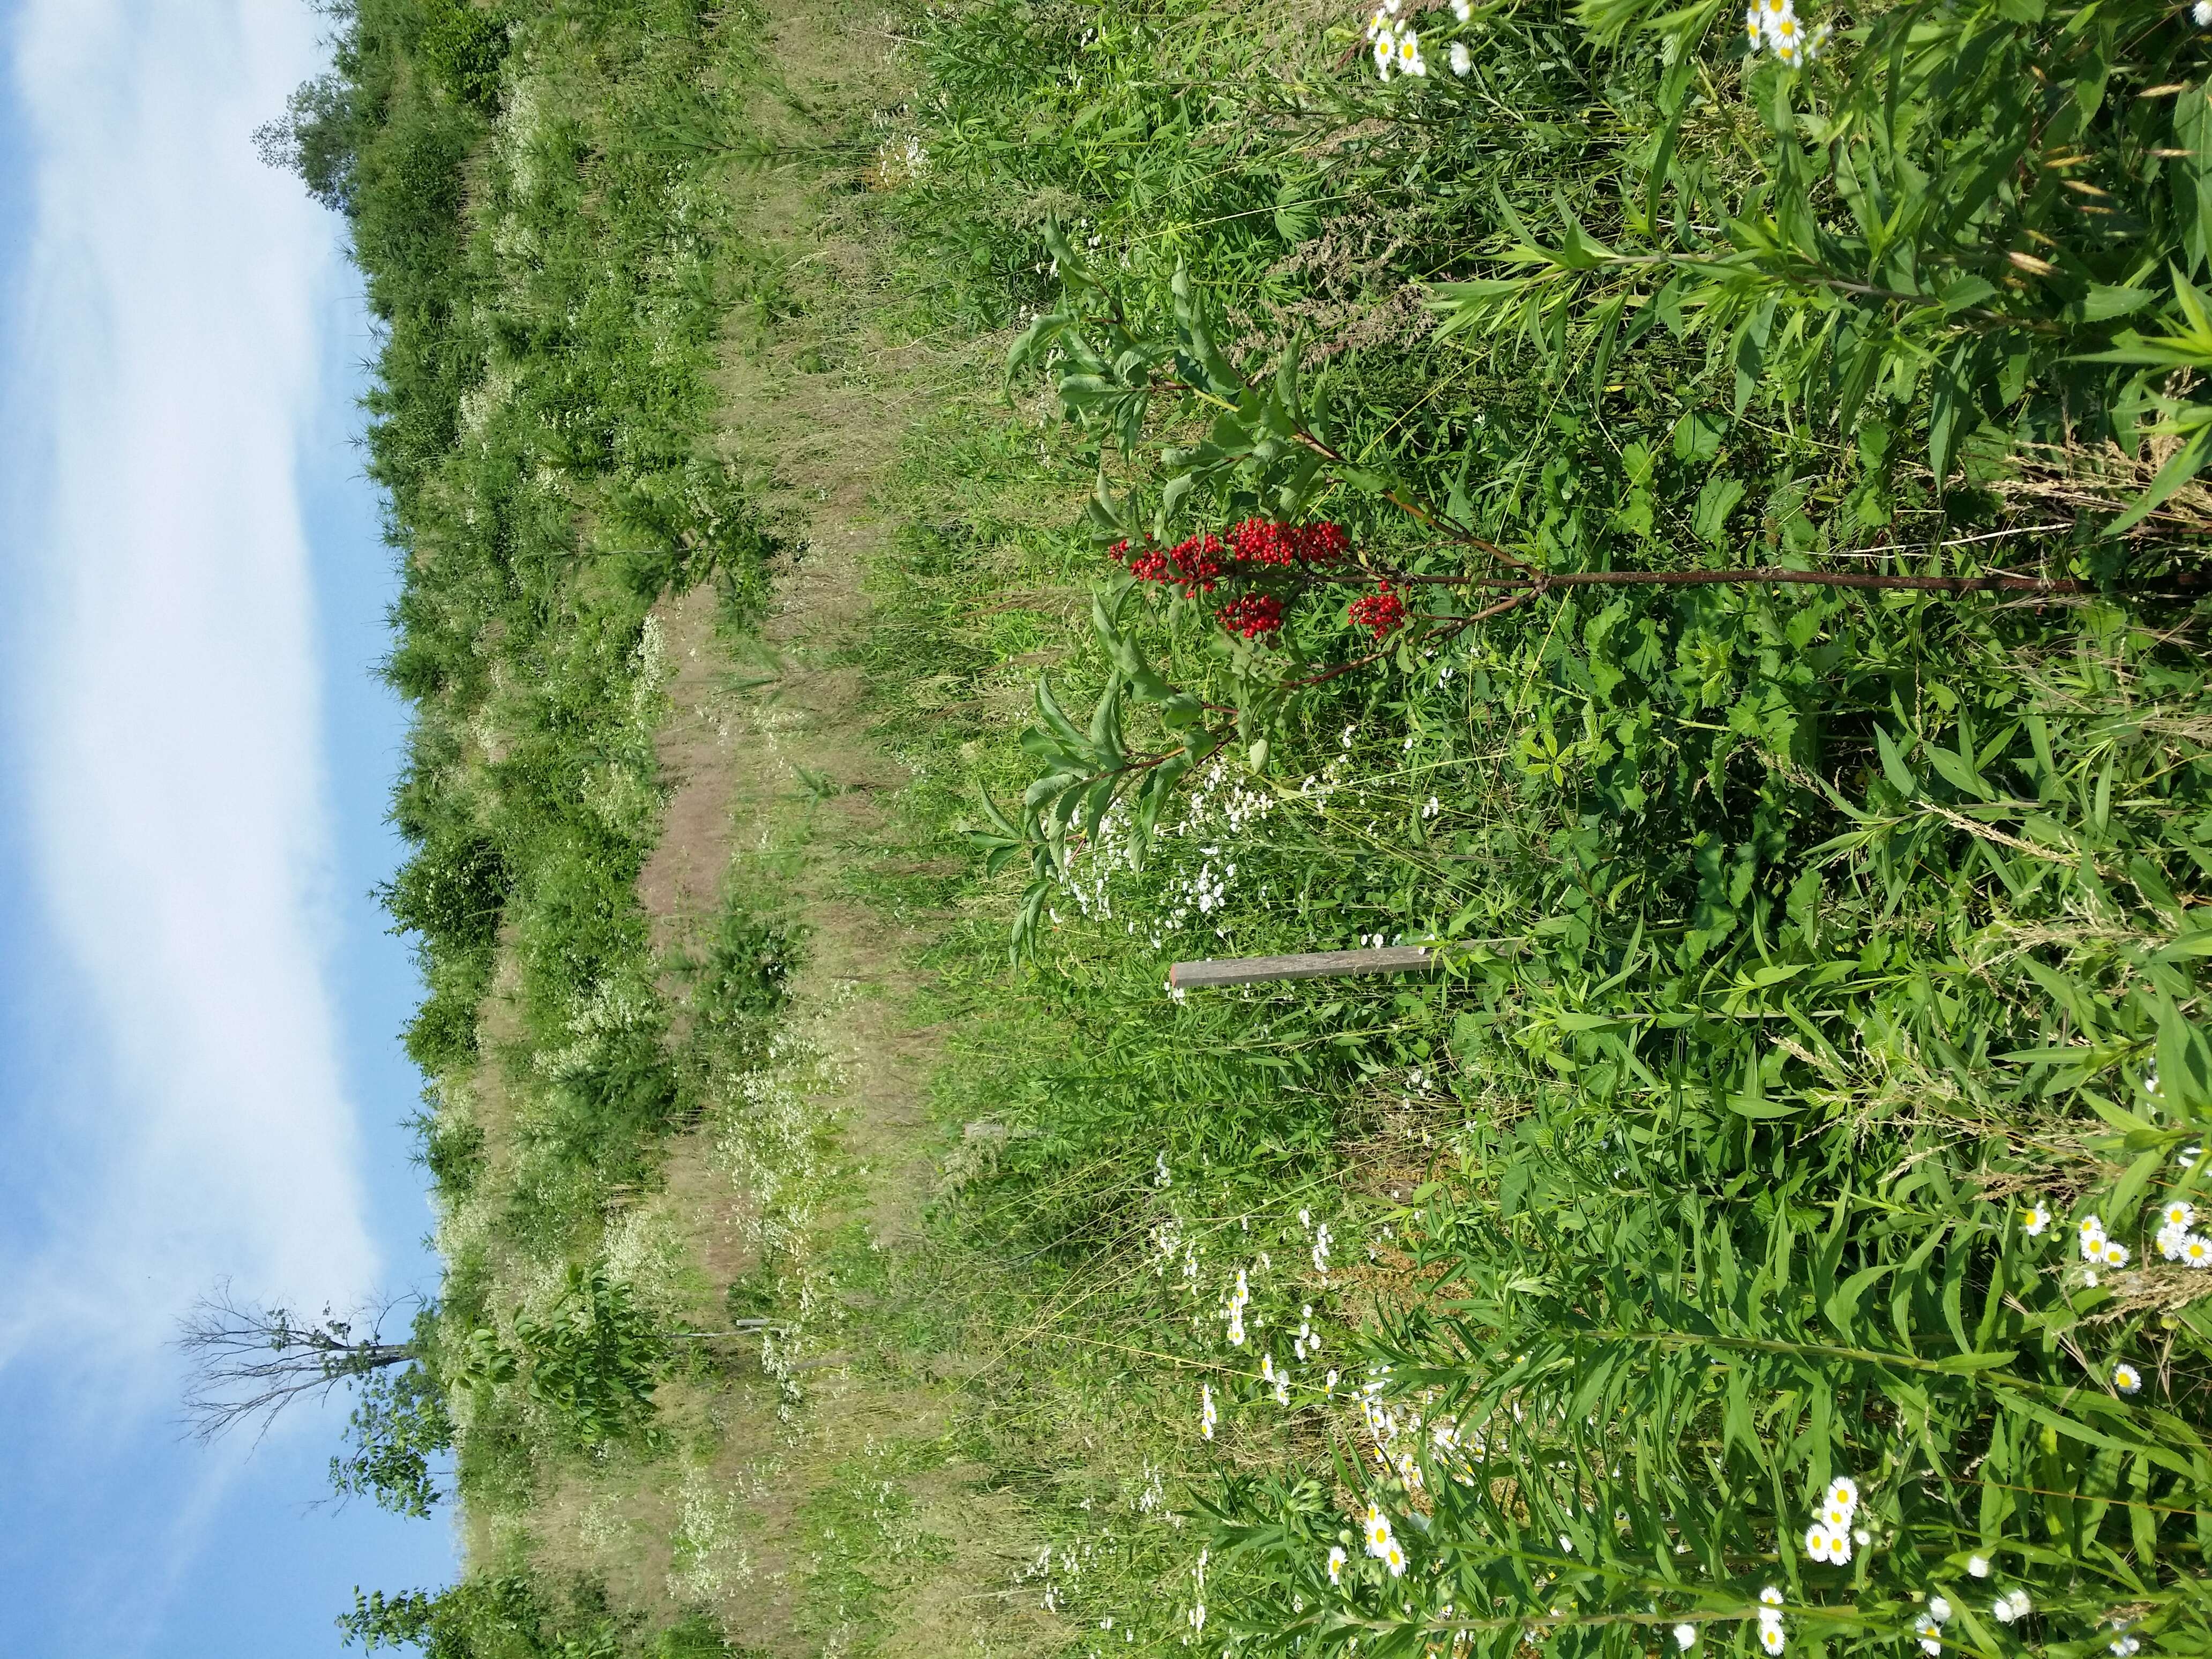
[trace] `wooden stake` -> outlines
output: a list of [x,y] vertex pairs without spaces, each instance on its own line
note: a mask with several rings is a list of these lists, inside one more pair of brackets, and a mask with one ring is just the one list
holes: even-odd
[[1169,988],[1179,990],[1328,977],[1430,970],[1441,960],[1433,950],[1421,945],[1320,952],[1260,957],[1177,963],[1170,969]]

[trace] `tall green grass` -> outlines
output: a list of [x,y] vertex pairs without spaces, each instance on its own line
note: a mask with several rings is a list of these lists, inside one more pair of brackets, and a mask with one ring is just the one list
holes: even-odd
[[[908,207],[940,315],[1036,322],[1018,359],[1042,367],[1103,472],[1097,507],[1055,570],[1108,593],[1114,627],[1072,633],[1025,748],[969,769],[1007,815],[966,814],[983,843],[1036,856],[1024,928],[1060,1027],[1007,1081],[1025,1127],[969,1201],[1095,1285],[1069,1340],[1182,1360],[1188,1451],[1219,1461],[1214,1589],[1184,1583],[1184,1636],[1260,1651],[1650,1651],[1665,1644],[1999,1650],[2202,1644],[2204,1283],[2159,1245],[2160,1206],[2192,1200],[2211,1087],[2203,897],[2212,855],[2193,380],[2168,375],[2194,318],[2196,40],[2163,11],[1902,9],[1848,19],[1811,70],[1748,61],[1715,6],[1656,16],[1522,5],[1423,13],[1427,77],[1377,81],[1356,25],[1006,3],[921,19],[929,80],[915,123],[932,173]],[[1382,649],[1345,618],[1350,588],[1292,580],[1273,647],[1232,646],[1204,601],[1129,592],[1104,543],[1167,544],[1251,516],[1345,524],[1366,580],[1413,577],[1414,617]],[[1488,545],[1542,573],[1787,568],[1949,576],[2015,568],[2087,590],[2056,603],[1780,585],[1557,588],[1474,624]],[[1376,939],[1438,941],[1438,983],[1170,1004],[1157,989],[1168,959]],[[1858,1485],[1842,1544],[1808,1536],[1831,1480]],[[2084,1261],[2073,1224],[2095,1216],[2113,1260]],[[1342,1251],[1322,1271],[1310,1249],[1328,1218]],[[1221,1420],[1200,1438],[1200,1378]]]

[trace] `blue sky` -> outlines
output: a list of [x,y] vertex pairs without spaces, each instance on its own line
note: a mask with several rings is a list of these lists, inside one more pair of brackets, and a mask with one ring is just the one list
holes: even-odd
[[404,1127],[420,1088],[395,1039],[416,994],[409,956],[367,895],[398,856],[383,812],[403,741],[402,711],[372,678],[395,575],[357,447],[362,366],[374,343],[333,221],[254,158],[249,134],[319,63],[317,21],[301,0],[0,0],[0,411],[11,442],[0,453],[0,1635],[11,1652],[108,1658],[339,1651],[332,1620],[357,1583],[391,1589],[447,1581],[456,1568],[449,1525],[318,1504],[344,1408],[208,1450],[179,1439],[174,1322],[193,1297],[228,1277],[243,1291],[315,1306],[434,1285],[428,1213]]

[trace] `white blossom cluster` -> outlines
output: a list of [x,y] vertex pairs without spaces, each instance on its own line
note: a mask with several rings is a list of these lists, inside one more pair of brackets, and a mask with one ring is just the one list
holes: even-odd
[[2159,1213],[2160,1224],[2154,1241],[2164,1259],[2198,1269],[2212,1266],[2212,1243],[2191,1231],[2197,1215],[2192,1204],[2178,1199],[2164,1205]]
[[[1409,21],[1400,18],[1404,0],[1383,0],[1370,17],[1366,31],[1379,78],[1386,82],[1395,75],[1419,79],[1427,76],[1428,68],[1419,35]],[[1447,53],[1453,75],[1465,77],[1472,70],[1472,55],[1464,41],[1455,41]],[[1472,17],[1472,0],[1451,0],[1451,9],[1458,22],[1466,24]]]
[[1942,1644],[1937,1632],[1953,1615],[1953,1607],[1946,1598],[1939,1595],[1931,1598],[1925,1611],[1915,1618],[1914,1627],[1920,1647],[1925,1655],[1935,1656],[1942,1653]]
[[1815,58],[1825,49],[1832,31],[1826,23],[1808,32],[1801,23],[1795,11],[1794,0],[1755,0],[1744,15],[1750,51],[1754,56],[1763,47],[1771,52],[1779,63],[1793,67]]
[[1829,1484],[1817,1508],[1814,1520],[1805,1536],[1805,1550],[1812,1560],[1844,1565],[1851,1559],[1854,1541],[1863,1544],[1870,1540],[1869,1531],[1855,1525],[1859,1490],[1849,1476],[1839,1476]]

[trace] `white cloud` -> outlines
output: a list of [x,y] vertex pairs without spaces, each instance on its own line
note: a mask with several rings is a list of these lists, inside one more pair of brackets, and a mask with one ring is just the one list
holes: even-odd
[[325,951],[332,914],[313,591],[295,481],[300,434],[315,428],[323,328],[343,281],[330,223],[293,180],[258,163],[249,135],[318,64],[314,16],[297,0],[24,0],[17,13],[15,91],[33,152],[33,216],[9,368],[10,429],[33,469],[9,481],[25,514],[9,555],[21,590],[15,708],[35,887],[82,989],[104,1051],[91,1114],[22,1103],[16,1129],[50,1130],[73,1171],[36,1258],[15,1264],[5,1346],[125,1353],[169,1335],[177,1310],[220,1273],[278,1298],[349,1297],[376,1273]]

